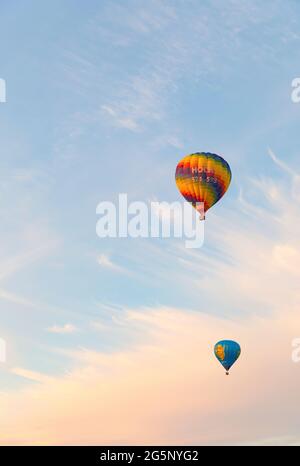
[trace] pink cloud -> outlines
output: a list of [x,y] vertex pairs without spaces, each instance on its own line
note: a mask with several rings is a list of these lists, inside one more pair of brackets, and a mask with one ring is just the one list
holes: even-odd
[[[223,444],[254,443],[264,441],[268,443],[278,442],[287,435],[291,442],[296,438],[300,409],[298,397],[300,386],[300,366],[291,361],[291,342],[300,326],[300,318],[296,312],[283,312],[269,320],[251,317],[235,323],[194,312],[163,308],[151,310],[127,311],[126,322],[141,326],[141,332],[145,332],[144,343],[122,352],[109,354],[82,351],[74,353],[75,367],[68,375],[52,379],[35,375],[36,384],[21,391],[1,394],[0,444],[5,445],[150,444]],[[222,368],[213,355],[213,343],[222,338],[235,338],[242,344],[242,356],[233,368],[230,376],[226,377]]]

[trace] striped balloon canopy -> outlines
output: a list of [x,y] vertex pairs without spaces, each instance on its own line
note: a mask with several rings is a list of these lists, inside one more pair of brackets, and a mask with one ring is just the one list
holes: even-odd
[[212,153],[202,152],[200,153],[195,153],[185,156],[177,165],[175,177],[178,189],[185,199],[189,202],[199,211],[201,220],[205,220],[205,213],[217,202],[218,202],[228,189],[232,177],[229,164],[220,156]]

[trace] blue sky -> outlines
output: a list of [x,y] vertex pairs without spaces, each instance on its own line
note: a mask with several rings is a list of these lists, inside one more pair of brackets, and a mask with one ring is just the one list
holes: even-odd
[[[0,105],[0,199],[1,225],[0,297],[1,335],[7,342],[7,362],[0,367],[1,391],[19,391],[36,382],[15,367],[59,378],[77,366],[70,354],[78,350],[112,353],[125,350],[146,337],[136,323],[120,324],[129,309],[144,314],[158,308],[189,310],[235,322],[250,316],[267,317],[297,289],[289,278],[283,295],[270,300],[277,292],[244,288],[238,281],[243,274],[248,278],[257,274],[250,262],[270,245],[295,245],[297,229],[294,216],[298,202],[298,133],[300,106],[291,102],[291,81],[299,75],[300,39],[298,23],[300,4],[295,1],[218,1],[210,0],[138,1],[53,1],[48,3],[28,0],[1,3],[0,54],[1,59],[0,76],[7,84],[7,102]],[[174,180],[175,167],[181,156],[194,151],[210,151],[222,154],[231,165],[234,180],[223,201],[207,214],[204,248],[192,252],[185,249],[180,239],[101,239],[96,236],[96,205],[103,200],[117,201],[118,193],[127,193],[130,200],[180,200]],[[251,257],[243,256],[255,243]],[[294,218],[292,234],[289,228],[289,218]],[[288,205],[290,217],[284,216]]]

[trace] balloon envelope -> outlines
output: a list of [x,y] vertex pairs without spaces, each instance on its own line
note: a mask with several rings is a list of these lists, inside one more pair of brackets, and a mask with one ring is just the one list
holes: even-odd
[[236,361],[241,354],[241,350],[240,346],[237,342],[230,340],[223,340],[216,343],[214,349],[214,353],[216,357],[225,369],[227,373],[231,367]]
[[[176,184],[183,197],[201,212],[201,219],[205,219],[205,212],[217,202],[224,195],[228,188],[232,177],[230,166],[223,158],[218,155],[211,153],[202,152],[200,153],[195,153],[185,156],[177,165],[175,176]],[[203,203],[202,213],[198,203]]]

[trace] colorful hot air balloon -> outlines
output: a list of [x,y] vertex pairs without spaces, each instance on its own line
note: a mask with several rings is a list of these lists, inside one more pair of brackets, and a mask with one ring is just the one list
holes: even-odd
[[240,345],[237,342],[229,340],[224,340],[217,343],[214,348],[214,353],[216,357],[225,369],[228,376],[229,370],[236,361],[240,355],[241,351]]
[[177,165],[175,177],[177,186],[183,197],[195,207],[200,214],[200,219],[204,221],[206,211],[216,203],[224,195],[228,188],[232,177],[229,164],[221,157],[215,154],[202,152],[203,153],[195,153],[185,156]]

